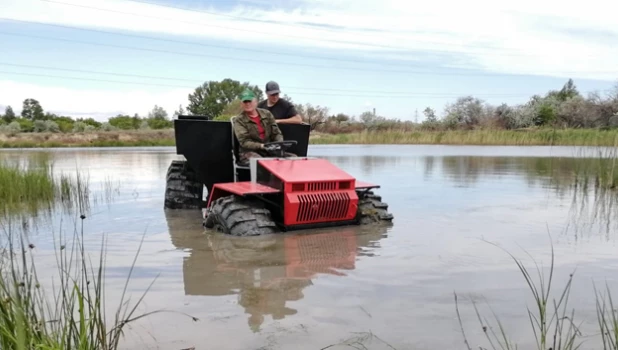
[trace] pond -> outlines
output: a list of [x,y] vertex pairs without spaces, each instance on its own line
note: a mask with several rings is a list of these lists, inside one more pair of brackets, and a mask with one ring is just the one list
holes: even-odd
[[[393,225],[333,228],[251,239],[229,237],[203,229],[201,211],[163,210],[165,175],[171,160],[180,159],[173,148],[137,148],[10,150],[0,152],[1,158],[18,160],[38,152],[50,152],[56,172],[79,172],[88,179],[91,204],[81,221],[79,211],[57,211],[34,218],[15,218],[35,246],[39,276],[56,276],[54,248],[60,236],[83,230],[84,238],[94,260],[104,237],[106,246],[106,269],[105,291],[110,312],[114,312],[140,243],[144,239],[127,291],[134,303],[156,277],[138,312],[165,309],[198,317],[198,322],[178,313],[160,313],[138,320],[128,329],[121,348],[162,349],[321,349],[337,343],[361,344],[369,349],[464,349],[462,324],[471,347],[489,347],[470,300],[475,300],[483,317],[497,327],[491,309],[499,317],[510,339],[524,348],[536,348],[527,309],[534,311],[534,300],[520,270],[504,249],[523,260],[533,279],[538,280],[532,256],[548,277],[553,244],[555,263],[552,297],[558,298],[571,273],[575,272],[568,308],[576,308],[576,322],[584,334],[597,334],[594,288],[615,287],[617,260],[614,196],[604,197],[570,183],[570,165],[583,161],[581,147],[359,146],[310,146],[309,155],[326,158],[359,179],[381,185],[377,191],[394,216]],[[458,297],[461,324],[456,313],[454,292]],[[343,344],[328,349],[346,349]],[[592,339],[583,348],[594,345]]]

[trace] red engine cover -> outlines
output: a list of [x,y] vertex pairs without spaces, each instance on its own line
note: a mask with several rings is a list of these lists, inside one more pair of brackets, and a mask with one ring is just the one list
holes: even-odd
[[287,159],[283,160],[260,160],[260,164],[283,182],[284,198],[284,222],[285,226],[340,221],[354,220],[358,205],[358,199],[355,189],[355,178],[326,160],[322,159],[304,159],[294,160]]
[[352,220],[356,215],[358,203],[358,198],[354,190],[344,190],[342,191],[299,192],[294,192],[285,194],[284,209],[285,214],[284,221],[284,225],[294,225],[338,221]]

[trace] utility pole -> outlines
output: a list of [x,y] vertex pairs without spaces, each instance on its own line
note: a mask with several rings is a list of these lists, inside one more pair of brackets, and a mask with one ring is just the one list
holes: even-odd
[[415,124],[418,124],[418,109],[416,109],[415,112]]

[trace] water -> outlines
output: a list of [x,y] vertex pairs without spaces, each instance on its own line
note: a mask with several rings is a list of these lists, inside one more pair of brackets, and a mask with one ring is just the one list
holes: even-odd
[[[60,229],[67,233],[83,228],[88,247],[95,257],[103,236],[107,238],[107,267],[106,294],[113,311],[142,238],[145,238],[128,289],[133,303],[156,277],[156,281],[138,311],[171,310],[200,318],[197,322],[177,313],[156,314],[132,324],[122,348],[165,349],[289,349],[320,349],[355,337],[370,349],[465,349],[452,295],[458,293],[463,323],[472,348],[488,347],[469,299],[478,301],[484,316],[493,321],[487,302],[503,323],[511,340],[526,348],[534,346],[526,306],[535,309],[524,279],[508,254],[492,244],[497,244],[522,259],[537,277],[529,253],[546,269],[551,261],[550,241],[555,249],[554,295],[558,296],[570,273],[577,269],[569,306],[576,308],[576,321],[586,335],[596,334],[593,284],[616,286],[616,235],[611,216],[594,218],[585,212],[594,202],[573,201],[574,192],[565,178],[548,170],[557,159],[579,155],[573,147],[369,146],[311,146],[309,154],[326,158],[361,180],[383,185],[379,192],[395,219],[392,226],[334,228],[279,236],[236,239],[203,230],[199,211],[164,211],[163,202],[166,169],[173,159],[180,159],[173,148],[64,149],[51,151],[57,171],[86,173],[96,201],[82,222],[78,213],[53,215],[27,227],[29,238],[36,246],[39,275],[55,275],[53,251]],[[0,156],[18,159],[39,150],[0,152]],[[105,187],[113,186],[113,198],[104,199]],[[342,344],[328,349],[346,349]]]

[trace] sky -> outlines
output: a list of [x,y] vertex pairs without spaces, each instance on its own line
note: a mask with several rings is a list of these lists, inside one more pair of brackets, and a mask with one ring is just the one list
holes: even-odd
[[104,120],[117,114],[146,115],[156,105],[164,107],[170,115],[182,105],[186,109],[189,94],[205,81],[229,78],[262,87],[270,80],[279,82],[282,92],[297,103],[326,106],[331,114],[344,113],[355,116],[374,108],[378,115],[405,120],[424,119],[422,111],[429,106],[440,114],[445,106],[461,96],[472,95],[492,104],[523,104],[533,95],[560,88],[571,77],[581,92],[607,92],[618,83],[618,27],[615,23],[616,4],[606,0],[588,0],[584,6],[569,6],[555,0],[527,0],[503,2],[484,0],[459,1],[369,0],[0,0],[0,108],[9,105],[18,113],[25,98],[36,98],[47,112]]

